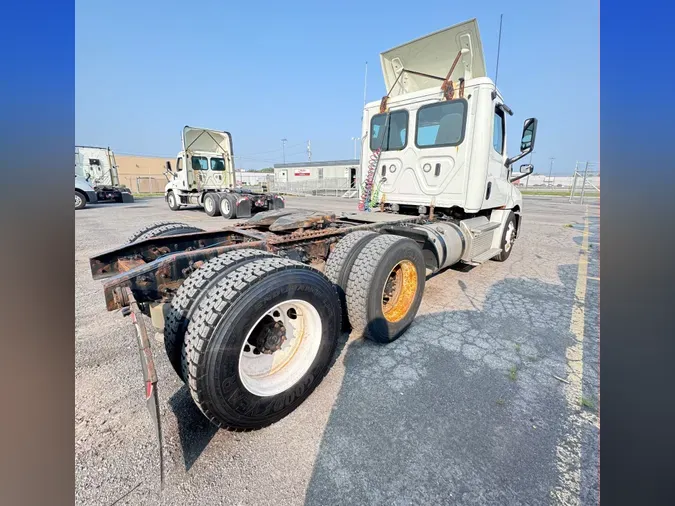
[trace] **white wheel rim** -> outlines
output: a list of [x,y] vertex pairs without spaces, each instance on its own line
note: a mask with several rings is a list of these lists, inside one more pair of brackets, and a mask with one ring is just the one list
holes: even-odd
[[230,212],[230,206],[229,201],[228,199],[224,197],[222,201],[222,210],[225,214],[229,214]]
[[207,197],[205,200],[205,206],[207,210],[207,211],[212,212],[214,208],[213,198]]
[[[319,313],[313,305],[305,301],[293,299],[276,305],[259,318],[249,331],[241,348],[238,367],[240,380],[247,391],[259,397],[273,396],[292,388],[309,370],[318,352],[322,336],[322,323]],[[277,350],[264,353],[252,343],[265,325],[270,325],[273,321],[277,324],[281,324],[285,331],[279,331],[283,336],[283,343],[277,343]]]
[[505,239],[505,244],[504,248],[506,252],[510,251],[511,248],[515,240],[515,228],[513,222],[511,221],[508,225],[506,234]]
[[75,205],[76,207],[81,205],[82,201],[82,198],[78,195],[76,193],[75,198]]
[[175,200],[173,194],[170,194],[169,197],[169,202],[170,206],[174,206],[175,202]]

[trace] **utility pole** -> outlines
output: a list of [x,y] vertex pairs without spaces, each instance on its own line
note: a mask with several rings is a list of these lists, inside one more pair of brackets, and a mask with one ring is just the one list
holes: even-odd
[[311,162],[311,142],[309,139],[307,142],[307,147],[308,161]]
[[281,139],[282,145],[283,159],[283,163],[285,166],[285,143],[288,141],[286,140],[288,139],[285,138]]
[[589,165],[589,164],[588,160],[585,164],[585,168],[584,170],[582,186],[580,203],[583,204],[585,192],[585,188],[586,184]]
[[[531,151],[529,159],[529,164],[531,165],[532,163],[534,151],[535,150]],[[527,189],[529,184],[529,179],[530,175],[529,174],[526,178],[526,184],[525,189]]]
[[357,159],[357,141],[360,139],[356,137],[353,137],[351,138],[354,143],[354,159]]
[[548,180],[549,178],[549,185],[551,182],[551,176],[553,167],[553,163],[555,159],[554,157],[550,157],[550,166],[549,175]]

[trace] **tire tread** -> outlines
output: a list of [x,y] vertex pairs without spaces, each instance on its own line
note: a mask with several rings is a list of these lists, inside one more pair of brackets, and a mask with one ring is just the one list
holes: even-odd
[[188,276],[178,289],[170,303],[169,313],[165,320],[164,337],[165,350],[174,369],[184,382],[187,382],[187,371],[183,364],[187,353],[185,339],[187,324],[197,304],[209,287],[234,266],[263,257],[270,257],[275,255],[266,251],[253,249],[240,249],[224,253],[206,262]]
[[[198,374],[199,366],[205,358],[209,341],[213,338],[218,323],[226,314],[236,300],[247,290],[269,276],[287,269],[303,269],[310,270],[322,275],[319,271],[309,266],[293,260],[275,256],[276,257],[256,259],[233,270],[208,289],[200,301],[188,325],[185,335],[186,354],[183,358],[184,366],[187,372],[188,386],[194,402],[206,417],[217,426],[229,430],[246,430],[225,425],[212,412],[206,390],[206,386]],[[322,372],[322,376],[326,374],[328,367]],[[265,425],[275,423],[271,421]]]
[[381,235],[370,242],[359,254],[353,265],[349,275],[348,286],[346,293],[346,300],[350,323],[354,331],[366,333],[368,325],[367,306],[369,290],[377,266],[384,253],[394,244],[405,239],[404,237],[395,235]]
[[191,226],[185,223],[177,222],[155,222],[138,230],[127,239],[127,243],[131,243],[158,236],[167,232],[172,232],[176,234],[180,232],[186,233],[203,231],[203,229]]

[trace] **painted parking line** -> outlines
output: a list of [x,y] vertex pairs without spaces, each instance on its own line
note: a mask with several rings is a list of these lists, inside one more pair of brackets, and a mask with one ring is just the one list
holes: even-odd
[[579,254],[574,302],[569,330],[574,337],[574,342],[566,349],[567,374],[564,386],[564,394],[571,415],[565,422],[565,434],[556,448],[556,463],[559,473],[559,484],[552,492],[553,499],[560,504],[569,505],[580,505],[581,459],[581,442],[582,426],[584,422],[589,422],[594,425],[598,424],[597,416],[581,410],[583,375],[583,346],[584,334],[586,293],[587,281],[591,279],[599,281],[599,278],[589,278],[588,273],[589,238],[589,225],[588,206],[586,206],[584,221],[584,227],[581,246]]

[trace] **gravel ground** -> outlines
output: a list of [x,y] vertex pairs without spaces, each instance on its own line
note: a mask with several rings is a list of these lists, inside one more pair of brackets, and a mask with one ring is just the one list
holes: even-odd
[[[75,427],[76,503],[86,505],[143,504],[327,505],[332,504],[597,504],[599,500],[599,209],[597,202],[584,207],[556,197],[525,197],[524,228],[508,262],[489,262],[473,269],[449,269],[428,279],[420,312],[408,332],[396,342],[385,346],[343,337],[340,354],[325,380],[299,409],[272,427],[245,434],[214,430],[194,405],[163,353],[156,353],[166,466],[166,487],[159,493],[156,443],[145,404],[134,334],[128,319],[105,310],[101,282],[91,280],[87,257],[120,244],[138,228],[156,221],[181,221],[213,231],[227,223],[221,217],[211,218],[196,209],[172,213],[161,198],[138,199],[134,204],[90,206],[76,213],[76,400]],[[355,210],[355,199],[289,198],[287,206],[339,210]]]

